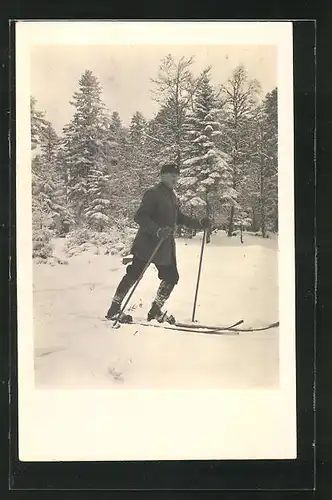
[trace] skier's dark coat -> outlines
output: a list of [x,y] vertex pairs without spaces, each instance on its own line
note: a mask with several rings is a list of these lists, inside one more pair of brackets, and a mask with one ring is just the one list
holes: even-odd
[[[145,261],[149,259],[158,242],[157,232],[159,228],[169,226],[175,229],[177,225],[182,225],[196,229],[200,228],[200,222],[196,219],[187,216],[181,212],[177,198],[173,191],[160,182],[159,184],[147,190],[144,194],[139,208],[134,218],[135,222],[140,226],[132,246],[131,252],[138,258]],[[171,265],[175,258],[175,245],[174,236],[170,236],[161,245],[153,260],[153,263],[163,266]]]

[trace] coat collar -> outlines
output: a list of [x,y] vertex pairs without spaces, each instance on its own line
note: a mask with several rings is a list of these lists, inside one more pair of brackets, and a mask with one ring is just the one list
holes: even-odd
[[174,196],[172,197],[177,197],[177,194],[175,190],[167,187],[164,183],[160,182],[158,185],[159,188],[163,190],[163,191],[169,195]]
[[163,182],[159,182],[158,186],[163,189],[167,191],[165,192],[173,192],[173,189],[170,188],[166,186]]
[[172,204],[175,205],[177,204],[177,196],[174,190],[169,188],[166,186],[161,182],[158,185],[159,188],[161,192],[165,197],[172,200]]

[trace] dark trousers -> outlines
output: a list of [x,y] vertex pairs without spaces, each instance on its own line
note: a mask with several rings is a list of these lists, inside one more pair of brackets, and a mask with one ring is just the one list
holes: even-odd
[[[179,276],[175,260],[175,258],[171,265],[167,266],[163,266],[155,264],[158,271],[158,278],[163,281],[164,281],[168,284],[176,285],[179,280]],[[126,274],[129,278],[129,279],[134,281],[134,282],[138,279],[146,264],[146,262],[134,257],[131,265],[127,266]]]
[[[174,287],[179,282],[179,274],[177,268],[175,257],[173,257],[171,265],[165,266],[155,265],[158,271],[158,278],[162,281],[158,290],[156,299],[160,306],[166,301]],[[146,264],[146,262],[134,256],[132,263],[127,266],[126,273],[119,284],[113,299],[116,302],[122,302],[123,298],[138,279]]]

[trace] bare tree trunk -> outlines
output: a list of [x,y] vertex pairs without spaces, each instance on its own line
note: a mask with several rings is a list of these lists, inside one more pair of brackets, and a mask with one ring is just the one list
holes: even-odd
[[276,232],[278,232],[278,203],[275,210],[274,221],[274,226],[273,224],[274,232],[278,233]]
[[[210,202],[208,198],[208,194],[207,192],[205,197],[206,205],[206,214],[207,218],[211,220],[212,219],[212,215],[211,206]],[[211,227],[209,227],[207,231],[206,239],[206,243],[210,243],[211,237]]]
[[234,222],[234,206],[232,206],[230,210],[230,214],[228,226],[228,234],[227,232],[228,237],[231,237],[233,233]]
[[[196,237],[196,229],[192,228],[190,232],[190,236],[189,237],[190,239],[194,237],[195,235]],[[190,211],[189,213],[190,217],[193,217],[193,208],[191,204],[190,207]]]
[[260,175],[260,212],[262,236],[264,239],[266,236],[266,224],[265,215],[264,194],[264,169],[262,165],[261,164]]
[[253,232],[257,232],[259,228],[258,223],[256,210],[254,206],[252,208],[252,220],[251,229]]

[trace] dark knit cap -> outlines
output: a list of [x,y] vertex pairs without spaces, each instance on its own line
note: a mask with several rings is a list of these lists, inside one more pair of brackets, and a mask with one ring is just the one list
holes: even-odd
[[161,168],[160,174],[171,173],[178,174],[179,176],[180,172],[179,169],[177,165],[173,163],[165,163]]

